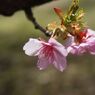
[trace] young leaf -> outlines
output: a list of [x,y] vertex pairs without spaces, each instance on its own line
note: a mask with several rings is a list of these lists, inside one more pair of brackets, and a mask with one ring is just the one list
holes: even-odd
[[63,17],[63,13],[61,9],[59,8],[54,8],[54,10],[58,16],[59,16],[62,21],[64,20]]

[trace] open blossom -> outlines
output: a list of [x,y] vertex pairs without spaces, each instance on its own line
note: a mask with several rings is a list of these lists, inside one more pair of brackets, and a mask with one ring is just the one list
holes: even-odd
[[38,60],[39,58],[37,65],[37,67],[41,70],[45,69],[49,64],[53,64],[58,70],[63,71],[65,69],[66,65],[66,57],[68,53],[67,52],[67,51],[64,46],[55,40],[56,39],[50,38],[48,42],[43,41],[31,38],[30,38],[28,42],[24,45],[23,50],[26,52],[24,53],[30,56],[38,56]]
[[69,44],[67,48],[67,51],[73,54],[80,55],[84,53],[89,53],[95,55],[95,31],[91,30],[92,29],[87,29],[87,31],[81,32],[80,37],[75,38],[72,36],[69,37],[68,40],[69,43],[67,44]]

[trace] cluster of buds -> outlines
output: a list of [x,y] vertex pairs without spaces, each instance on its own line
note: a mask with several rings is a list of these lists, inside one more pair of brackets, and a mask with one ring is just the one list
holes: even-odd
[[[51,36],[48,42],[45,41],[41,39],[37,39],[31,38],[30,39],[24,46],[23,49],[27,55],[32,56],[38,56],[38,60],[39,58],[37,65],[40,70],[42,70],[44,69],[50,64],[54,65],[54,67],[61,71],[63,71],[65,68],[67,64],[66,65],[67,61],[66,58],[69,53],[77,55],[82,55],[80,54],[88,53],[94,55],[95,55],[95,31],[92,30],[87,28],[84,24],[82,20],[82,19],[84,15],[83,9],[79,9],[79,1],[77,0],[73,0],[72,5],[68,11],[67,14],[64,15],[61,9],[57,8],[54,8],[55,11],[59,17],[61,21],[60,25],[55,22],[48,24],[46,28],[48,32],[49,31],[51,35]],[[64,44],[59,43],[57,40],[58,38],[62,38],[64,40]]]
[[79,9],[79,0],[73,0],[72,4],[67,13],[68,14],[64,14],[62,10],[59,8],[54,8],[54,9],[56,13],[59,17],[61,21],[60,25],[56,25],[58,24],[55,22],[48,24],[46,28],[47,28],[48,31],[52,33],[53,36],[62,37],[60,38],[65,39],[68,37],[68,33],[69,34],[73,36],[81,36],[81,32],[87,29],[85,28],[87,27],[85,27],[83,22],[82,19],[84,16],[84,14],[83,9]]

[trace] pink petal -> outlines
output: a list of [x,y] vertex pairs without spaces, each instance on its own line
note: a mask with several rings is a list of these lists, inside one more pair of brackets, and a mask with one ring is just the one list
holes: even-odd
[[80,55],[86,52],[86,45],[85,44],[82,44],[78,45],[74,45],[73,47],[73,45],[67,48],[68,52],[69,52],[76,55]]
[[[70,43],[72,44],[67,47],[68,54],[70,51],[70,53],[78,55],[82,54],[86,52],[89,52],[94,54],[94,49],[93,49],[95,45],[95,32],[93,30],[89,29],[88,29],[86,37],[84,38],[83,42],[82,42],[79,44],[78,44],[73,41]],[[69,44],[69,40],[67,40],[68,42]]]
[[68,53],[72,53],[73,54],[78,55],[78,47],[76,46],[71,46],[67,48]]
[[53,64],[58,70],[63,71],[66,67],[67,63],[66,65],[67,62],[65,57],[61,55],[58,51],[54,51],[54,59]]
[[49,63],[48,59],[45,57],[38,57],[39,59],[37,65],[37,67],[41,70],[46,69]]
[[68,37],[65,41],[64,46],[67,48],[73,44],[74,42],[74,37],[70,35],[68,35]]
[[76,55],[80,55],[86,53],[87,49],[86,51],[86,47],[82,47],[80,46],[77,51],[78,51],[78,54]]
[[50,39],[48,44],[44,42],[43,45],[43,47],[41,48],[38,56],[39,60],[37,65],[40,70],[42,70],[46,68],[49,64],[53,64],[58,70],[63,71],[65,69],[66,65],[66,58],[65,57],[67,52],[63,45],[62,45],[54,39],[52,38]]
[[62,56],[67,56],[68,54],[68,53],[65,47],[57,41],[55,39],[51,38],[50,37],[49,42],[53,47],[54,49],[58,51],[58,52],[62,54]]
[[41,70],[42,70],[46,68],[47,68],[48,65],[53,63],[53,47],[44,43],[42,48],[40,49],[38,57],[39,59],[37,65],[37,67]]
[[90,44],[87,48],[88,52],[93,55],[95,55],[95,42],[94,44]]
[[95,31],[91,29],[87,29],[87,33],[88,37],[90,35],[95,35]]
[[38,56],[39,60],[38,59],[37,67],[41,70],[45,69],[45,67],[46,69],[48,65],[53,63],[53,56],[46,56],[46,55],[43,50],[41,50]]
[[30,56],[36,56],[39,50],[42,46],[41,42],[40,41],[36,39],[30,38],[28,42],[24,45],[23,50],[26,52],[24,53]]

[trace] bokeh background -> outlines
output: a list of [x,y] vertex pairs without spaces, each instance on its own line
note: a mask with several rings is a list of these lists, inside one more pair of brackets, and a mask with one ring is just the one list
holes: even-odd
[[[23,11],[18,11],[20,12],[16,12],[13,16],[9,17],[5,17],[0,15],[0,95],[95,95],[95,56],[90,55],[74,56],[69,55],[67,58],[68,60],[68,65],[67,69],[63,72],[60,72],[52,67],[53,66],[48,67],[47,69],[43,71],[39,71],[36,66],[37,58],[35,57],[30,57],[24,54],[23,47],[23,45],[27,42],[30,37],[36,37],[36,38],[40,37],[47,38],[39,31],[34,29],[33,25],[30,21],[29,22],[25,16]],[[51,22],[56,20],[57,21],[59,20],[53,10],[54,7],[61,7],[64,11],[64,13],[72,1],[70,0],[61,0],[54,2],[43,5],[33,8],[33,11],[35,16],[40,24],[45,27],[47,24]],[[89,28],[95,30],[95,0],[80,0],[80,6],[84,8],[85,12],[85,20]]]

